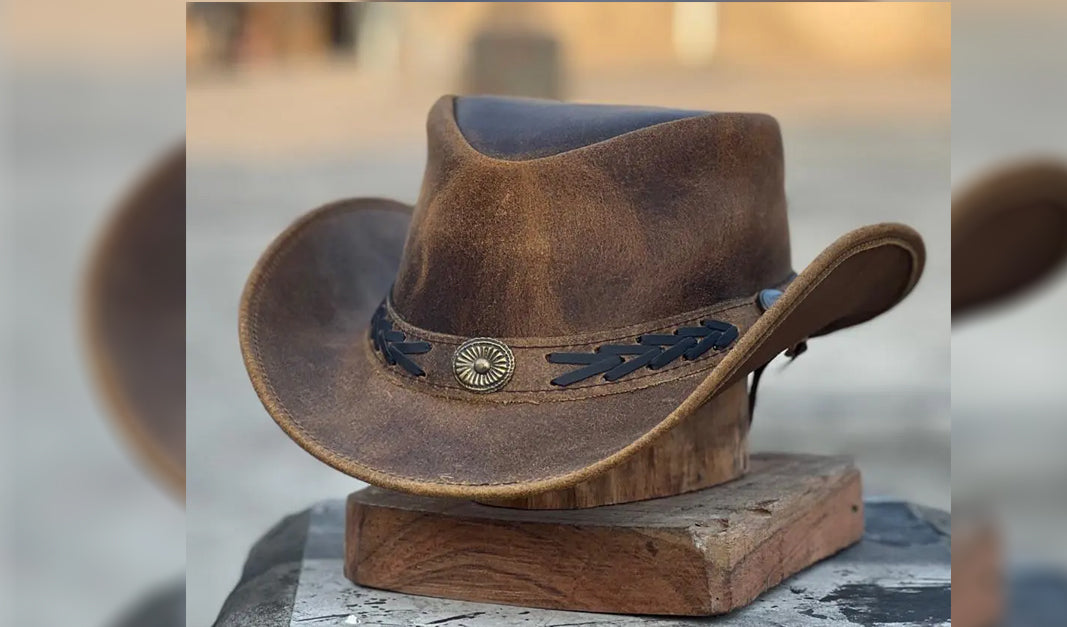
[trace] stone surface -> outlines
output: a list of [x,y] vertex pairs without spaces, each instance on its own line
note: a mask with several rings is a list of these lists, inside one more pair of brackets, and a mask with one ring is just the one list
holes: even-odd
[[[352,585],[342,574],[344,502],[327,500],[284,520],[254,546],[241,581],[231,594],[217,620],[216,627],[270,627],[348,625],[483,627],[488,626],[559,627],[563,625],[612,625],[622,627],[641,625],[681,626],[707,624],[707,619],[659,618],[582,613],[453,601],[386,592]],[[897,501],[866,501],[866,533],[861,543],[788,579],[743,609],[717,619],[715,624],[736,627],[858,624],[925,625],[949,625],[950,588],[949,515]]]

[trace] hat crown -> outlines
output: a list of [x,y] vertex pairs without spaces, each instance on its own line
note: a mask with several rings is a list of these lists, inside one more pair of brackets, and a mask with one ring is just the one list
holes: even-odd
[[434,105],[428,119],[428,162],[392,295],[394,307],[409,323],[428,330],[462,336],[552,337],[608,330],[655,320],[753,294],[788,278],[791,272],[781,136],[776,120],[764,114],[692,112],[667,109],[581,105],[503,98],[445,96]]

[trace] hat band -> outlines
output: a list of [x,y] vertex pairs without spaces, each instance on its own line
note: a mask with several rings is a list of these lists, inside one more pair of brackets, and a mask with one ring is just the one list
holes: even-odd
[[631,327],[573,337],[527,338],[467,338],[421,329],[401,319],[388,298],[379,306],[371,320],[368,343],[384,373],[396,383],[446,397],[469,398],[472,393],[485,394],[487,400],[520,401],[564,400],[636,389],[688,376],[714,367],[742,334],[773,302],[780,290],[764,290],[750,297],[723,302],[710,307]]
[[549,381],[552,385],[567,386],[602,374],[605,381],[615,381],[643,367],[653,370],[663,368],[678,359],[695,360],[711,350],[722,350],[727,348],[737,339],[739,332],[735,325],[709,319],[700,321],[700,326],[679,327],[670,334],[644,334],[636,338],[636,344],[605,344],[588,353],[549,353],[546,357],[550,364],[585,365]]

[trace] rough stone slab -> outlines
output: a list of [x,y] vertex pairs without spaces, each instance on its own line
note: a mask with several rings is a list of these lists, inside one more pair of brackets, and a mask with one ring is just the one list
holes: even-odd
[[[228,599],[216,623],[217,627],[273,627],[354,625],[480,627],[510,625],[529,627],[560,627],[564,625],[664,626],[705,625],[709,619],[667,619],[556,611],[454,601],[394,593],[354,586],[342,576],[344,503],[338,500],[320,503],[305,512],[286,519],[254,547],[244,577]],[[867,500],[865,538],[858,544],[790,578],[741,610],[715,619],[715,624],[733,627],[874,624],[907,625],[949,625],[950,589],[950,554],[949,517],[945,513],[894,501]]]

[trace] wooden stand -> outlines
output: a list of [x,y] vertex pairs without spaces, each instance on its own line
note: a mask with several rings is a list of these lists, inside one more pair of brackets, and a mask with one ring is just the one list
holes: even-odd
[[494,507],[464,501],[418,497],[371,487],[349,495],[346,520],[345,575],[359,585],[424,595],[532,607],[637,614],[701,615],[721,614],[743,606],[790,575],[858,541],[864,532],[860,474],[848,458],[799,455],[770,454],[752,456],[750,473],[735,481],[713,488],[665,498],[597,508],[541,511]]
[[748,468],[747,436],[750,424],[748,396],[746,382],[742,380],[711,399],[686,420],[661,437],[654,443],[625,461],[592,479],[569,488],[516,499],[491,501],[484,503],[504,507],[528,509],[572,509],[631,502],[685,493],[724,483],[740,477]]

